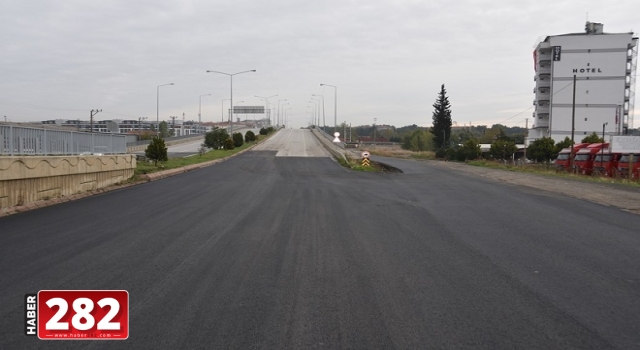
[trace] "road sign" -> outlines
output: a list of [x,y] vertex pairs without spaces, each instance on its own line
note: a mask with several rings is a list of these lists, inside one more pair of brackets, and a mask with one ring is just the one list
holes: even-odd
[[368,159],[370,157],[370,153],[367,151],[363,151],[361,154],[362,158]]
[[334,138],[333,142],[341,142],[341,140],[339,138],[340,134],[339,132],[335,132],[334,134],[335,138]]

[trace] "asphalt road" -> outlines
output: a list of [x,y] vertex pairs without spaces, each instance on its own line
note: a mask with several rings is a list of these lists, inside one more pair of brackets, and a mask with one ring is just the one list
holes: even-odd
[[[150,183],[37,210],[0,218],[0,349],[40,348],[233,349],[305,349],[309,348],[416,349],[640,349],[640,216],[579,200],[460,174],[424,163],[396,162],[408,170],[400,175],[345,171],[329,157],[275,157],[277,151],[252,151],[210,167]],[[127,289],[130,294],[130,338],[125,341],[44,341],[24,336],[23,296],[44,289]]]

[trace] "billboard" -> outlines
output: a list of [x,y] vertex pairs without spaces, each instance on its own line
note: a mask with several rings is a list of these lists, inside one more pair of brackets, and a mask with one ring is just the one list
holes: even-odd
[[611,136],[610,141],[610,148],[611,152],[616,153],[640,153],[640,136]]
[[264,114],[265,110],[264,106],[234,106],[233,109],[233,113],[236,114]]

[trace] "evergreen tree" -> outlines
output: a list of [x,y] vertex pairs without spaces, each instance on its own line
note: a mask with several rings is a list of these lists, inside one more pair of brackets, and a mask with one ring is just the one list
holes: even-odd
[[446,95],[445,85],[443,83],[437,99],[433,105],[434,109],[432,118],[433,120],[433,125],[430,129],[433,136],[433,144],[435,148],[448,147],[448,140],[450,139],[452,122],[450,104],[447,96]]
[[159,137],[154,137],[150,143],[145,151],[145,156],[150,159],[154,161],[154,165],[157,166],[157,161],[168,161],[167,148],[163,139]]

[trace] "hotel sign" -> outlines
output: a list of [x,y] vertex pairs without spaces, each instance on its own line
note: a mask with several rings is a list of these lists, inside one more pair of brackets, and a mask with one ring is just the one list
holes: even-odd
[[561,46],[553,46],[552,49],[553,61],[561,61]]
[[599,68],[579,68],[581,69],[574,68],[573,71],[573,73],[602,73],[601,69]]

